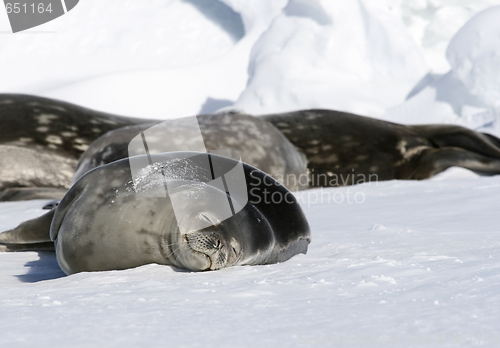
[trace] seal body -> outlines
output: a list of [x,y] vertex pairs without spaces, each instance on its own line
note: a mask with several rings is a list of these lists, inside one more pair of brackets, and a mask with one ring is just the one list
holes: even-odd
[[492,135],[478,133],[463,127],[451,125],[429,125],[409,126],[387,122],[367,117],[330,110],[306,110],[294,112],[261,116],[276,127],[299,149],[307,155],[310,187],[342,186],[382,180],[403,179],[426,179],[452,166],[457,166],[488,174],[500,174],[500,140]]
[[[96,271],[131,268],[150,263],[167,264],[195,271],[212,270],[237,265],[252,265],[282,262],[299,253],[305,253],[310,242],[309,225],[300,207],[292,194],[274,179],[260,170],[232,159],[214,155],[188,152],[173,153],[132,157],[101,166],[87,173],[73,185],[57,207],[42,217],[25,222],[13,230],[0,234],[0,243],[8,250],[19,250],[23,244],[30,250],[30,243],[38,244],[54,241],[58,263],[64,272],[68,274],[84,271]],[[244,186],[239,188],[231,186],[231,177],[237,165],[241,165]],[[133,175],[130,161],[153,161],[137,175]],[[227,181],[227,191],[217,183],[220,178],[213,178],[219,167]],[[227,206],[229,196],[234,213],[226,217],[218,207]],[[164,188],[166,182],[169,186],[165,196],[150,196],[151,192]],[[208,168],[205,164],[208,157],[211,164]]]
[[[203,140],[202,145],[194,140],[197,136],[185,125],[187,118],[169,121],[169,128],[164,128],[161,137],[147,139],[153,153],[189,150],[215,152],[223,150],[225,156],[242,160],[268,173],[292,191],[312,187],[342,186],[382,180],[428,178],[452,166],[462,167],[486,174],[500,174],[500,140],[492,135],[479,133],[459,126],[437,125],[407,126],[351,114],[329,110],[305,110],[295,112],[257,117],[232,113],[196,116]],[[136,136],[159,124],[158,120],[133,119],[98,112],[63,102],[33,96],[0,94],[0,200],[62,198],[71,184],[93,168],[142,152],[130,153],[129,143]]]
[[[262,119],[248,115],[233,113],[217,114],[196,116],[196,127],[192,127],[192,121],[194,117],[165,121],[156,135],[147,137],[147,144],[151,153],[157,153],[179,151],[189,151],[212,152],[222,151],[226,157],[239,159],[269,174],[286,186],[290,190],[295,191],[307,188],[307,164],[306,157],[293,146],[283,134],[272,125]],[[81,157],[73,180],[77,180],[86,172],[96,167],[127,157],[145,153],[141,140],[138,149],[129,146],[133,138],[150,128],[158,123],[150,123],[141,125],[130,126],[108,132],[93,142]],[[298,180],[303,176],[306,180]]]
[[[111,130],[131,125],[154,121],[117,116],[95,111],[64,102],[40,97],[16,94],[0,94],[0,200],[16,199],[19,190],[23,198],[61,198],[71,184],[78,160],[81,155],[96,138]],[[33,197],[30,197],[30,188],[34,188]],[[50,190],[41,190],[37,188],[45,188]]]

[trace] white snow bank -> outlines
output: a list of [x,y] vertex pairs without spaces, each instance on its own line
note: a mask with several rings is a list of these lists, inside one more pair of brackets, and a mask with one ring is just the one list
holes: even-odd
[[[269,1],[265,0],[246,2],[235,0],[224,0],[234,15],[241,19],[243,36],[228,49],[211,48],[218,56],[205,55],[203,46],[198,48],[196,40],[205,38],[173,36],[179,46],[193,46],[200,50],[194,53],[201,60],[196,65],[188,57],[192,54],[181,51],[176,53],[181,61],[186,57],[184,65],[173,67],[167,57],[162,69],[129,71],[109,74],[63,86],[59,88],[43,92],[44,96],[61,99],[107,112],[137,117],[168,119],[204,113],[211,113],[223,107],[231,106],[245,88],[247,80],[247,68],[251,48],[260,35],[266,30],[272,20],[286,4],[286,0]],[[163,25],[174,32],[176,27],[198,25],[198,19],[180,16],[178,11],[172,10],[176,17]],[[184,0],[190,3],[196,3],[199,10],[205,13],[210,4],[204,1]],[[241,29],[232,22],[233,27],[226,25],[228,31],[225,35]],[[220,16],[216,19],[221,20],[225,17]]]
[[467,88],[470,93],[482,101],[488,106],[493,106],[500,101],[500,6],[496,6],[488,9],[477,15],[461,28],[459,32],[454,36],[449,45],[446,54],[447,58],[451,65],[454,73]]
[[495,107],[482,112],[477,113],[464,120],[464,124],[478,124],[476,130],[496,135],[500,137],[500,105],[496,105]]
[[[235,107],[249,112],[264,113],[314,107],[339,109],[399,121],[428,120],[456,122],[461,106],[451,105],[452,112],[440,98],[441,91],[432,92],[403,111],[405,116],[391,110],[385,117],[386,110],[404,102],[406,96],[429,70],[441,73],[449,67],[444,52],[451,37],[473,15],[489,6],[500,4],[500,0],[463,0],[450,2],[445,0],[361,0],[357,1],[289,0],[178,0],[158,1],[112,0],[107,1],[87,0],[66,15],[38,27],[13,35],[6,35],[9,28],[6,12],[0,11],[0,68],[0,92],[32,93],[61,99],[108,112],[139,117],[169,118],[214,111],[238,101]],[[476,105],[467,104],[465,114],[475,112]],[[477,77],[468,77],[470,81],[479,81]],[[437,101],[437,105],[430,105],[429,100]]]
[[[307,255],[299,255],[284,263],[265,266],[247,266],[202,273],[178,272],[167,266],[151,265],[124,271],[82,273],[64,277],[51,253],[0,253],[0,346],[19,347],[72,347],[95,346],[105,347],[166,346],[213,347],[223,345],[242,347],[311,346],[305,340],[361,337],[368,340],[359,346],[380,346],[367,339],[401,339],[403,343],[393,345],[405,347],[404,339],[429,340],[425,347],[456,347],[453,341],[457,334],[483,342],[487,335],[498,337],[500,265],[498,198],[500,194],[500,176],[439,181],[396,181],[342,188],[303,191],[299,197],[312,228],[312,242]],[[12,226],[9,219],[22,220],[28,203],[0,203],[0,229]]]
[[251,56],[248,86],[234,106],[254,114],[260,114],[310,108],[329,108],[376,116],[382,114],[387,108],[401,103],[411,89],[429,69],[418,48],[398,19],[383,7],[373,5],[371,1],[337,2],[318,0],[290,0],[287,6],[254,46]]
[[[15,35],[0,35],[0,92],[11,92],[40,93],[78,81],[111,73],[131,70],[189,66],[212,60],[222,56],[234,47],[235,41],[239,38],[234,35],[235,30],[204,14],[193,4],[193,0],[146,1],[126,0],[88,0],[80,2],[74,10],[56,20]],[[233,11],[220,2],[221,8],[217,11],[226,13]],[[237,23],[240,16],[233,12],[231,19]]]
[[498,20],[500,16],[500,6],[489,8],[478,14],[463,26],[451,41],[447,50],[447,57],[452,67],[451,71],[443,75],[429,74],[422,79],[409,94],[406,102],[396,107],[389,109],[382,118],[392,121],[406,123],[455,123],[495,134],[500,135],[497,116],[500,105],[500,85],[499,81],[500,71],[500,27]]
[[385,0],[386,5],[400,17],[408,30],[421,49],[426,60],[432,68],[433,73],[443,74],[450,70],[450,65],[447,60],[445,54],[449,41],[465,23],[477,13],[489,7],[500,4],[499,0],[461,0],[457,1],[441,0]]
[[[130,116],[152,118],[171,118],[213,111],[233,103],[246,86],[249,52],[254,42],[286,4],[286,0],[256,0],[251,3],[235,0],[216,1],[180,0],[138,2],[134,0],[114,0],[106,1],[88,0],[78,4],[77,8],[66,15],[31,30],[13,35],[0,35],[0,92],[30,93],[64,100],[99,110]],[[4,11],[0,11],[5,16],[0,19],[1,29],[8,29],[8,21]]]
[[486,106],[476,97],[471,94],[460,80],[459,80],[452,71],[444,75],[428,74],[420,81],[410,93],[408,99],[402,104],[389,109],[379,118],[389,121],[407,124],[450,123],[460,124],[472,128],[477,128],[485,125],[474,122],[470,122],[476,113],[486,111]]
[[60,99],[102,111],[116,114],[142,118],[148,118],[169,119],[213,112],[220,108],[231,105],[245,87],[246,75],[242,69],[245,64],[245,60],[238,50],[233,50],[221,59],[197,65],[172,69],[162,69],[134,71],[113,74],[95,78],[62,87],[42,94],[42,96]]

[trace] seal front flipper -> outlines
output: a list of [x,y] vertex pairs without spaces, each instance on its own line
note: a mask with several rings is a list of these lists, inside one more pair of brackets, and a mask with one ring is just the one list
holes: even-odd
[[11,230],[1,233],[0,234],[0,251],[30,251],[49,250],[54,251],[54,244],[50,238],[50,226],[55,213],[55,209],[52,209],[51,211],[37,218],[26,221],[22,223],[17,227]]

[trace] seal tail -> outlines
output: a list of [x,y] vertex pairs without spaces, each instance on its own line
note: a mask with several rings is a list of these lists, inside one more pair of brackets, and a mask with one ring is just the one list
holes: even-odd
[[487,133],[480,133],[483,134],[485,136],[494,144],[499,148],[500,148],[500,139],[495,136],[491,135]]
[[498,174],[500,173],[500,158],[493,158],[460,148],[454,147],[446,147],[448,148],[434,149],[430,150],[423,153],[418,166],[414,172],[411,178],[417,180],[426,179],[447,169],[454,166],[461,167],[478,172],[491,175]]
[[420,126],[412,126],[419,134],[426,138],[438,148],[449,147],[459,148],[491,158],[500,159],[500,139],[492,135],[476,132],[461,126],[447,125],[424,125]]
[[0,234],[0,251],[45,251],[50,250],[54,251],[54,244],[50,238],[50,226],[56,210],[55,208],[47,213],[37,218],[26,221],[22,223],[14,229],[1,233]]

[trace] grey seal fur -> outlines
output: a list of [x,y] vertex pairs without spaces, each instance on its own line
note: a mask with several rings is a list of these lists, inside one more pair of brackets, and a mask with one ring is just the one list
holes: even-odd
[[290,113],[266,115],[261,117],[275,126],[301,151],[308,157],[309,187],[342,186],[374,181],[400,179],[407,180],[414,179],[419,180],[428,178],[452,166],[461,167],[489,175],[500,174],[500,140],[492,135],[480,133],[457,125],[403,125],[357,115],[331,110],[304,110]]
[[[110,130],[136,124],[151,122],[155,120],[130,118],[118,116],[96,111],[61,101],[40,97],[18,94],[0,94],[0,200],[30,199],[43,198],[62,198],[72,182],[72,178],[77,166],[78,160],[83,153],[93,141]],[[30,196],[30,188],[34,189]]]
[[[210,170],[198,165],[198,161],[210,156],[212,165],[226,168],[224,172],[241,162],[215,155],[180,152],[150,155],[154,162],[143,169],[138,186],[134,186],[129,160],[147,161],[146,155],[123,159],[97,168],[87,173],[74,184],[56,208],[38,218],[24,222],[15,229],[0,234],[0,249],[7,251],[36,250],[55,246],[58,263],[66,275],[84,271],[96,271],[125,269],[151,263],[166,264],[195,271],[212,270],[237,265],[254,265],[282,262],[299,253],[306,253],[310,238],[310,229],[303,212],[293,195],[274,179],[260,170],[243,163],[246,184],[244,188],[251,198],[247,203],[231,196],[235,205],[242,203],[240,211],[222,222],[213,209],[229,197],[227,193],[205,183],[212,179]],[[158,178],[162,176],[181,189],[186,185],[200,185],[200,195],[194,200],[184,199],[185,191],[180,190],[163,197],[145,197],[137,193],[148,193],[160,184]],[[203,229],[181,234],[176,216],[189,225],[206,220],[211,225]],[[178,194],[184,204],[181,208],[181,215],[173,213],[171,200]],[[203,199],[205,192],[210,193],[209,205]],[[189,155],[189,160],[181,160]],[[277,202],[278,195],[282,201]]]
[[[293,146],[283,134],[272,125],[262,119],[248,115],[233,113],[219,113],[196,116],[199,129],[203,138],[203,145],[198,141],[195,130],[191,129],[189,121],[193,118],[184,118],[166,121],[169,125],[162,128],[162,136],[155,139],[148,140],[149,149],[153,153],[181,151],[209,151],[225,150],[225,156],[230,158],[239,159],[269,174],[286,186],[291,191],[307,189],[307,180],[297,180],[302,176],[306,176],[307,166],[306,157]],[[78,180],[83,174],[94,168],[114,161],[141,153],[143,147],[136,152],[129,153],[129,144],[131,140],[143,131],[157,124],[150,123],[141,125],[130,126],[108,132],[93,142],[80,158],[74,180]]]

